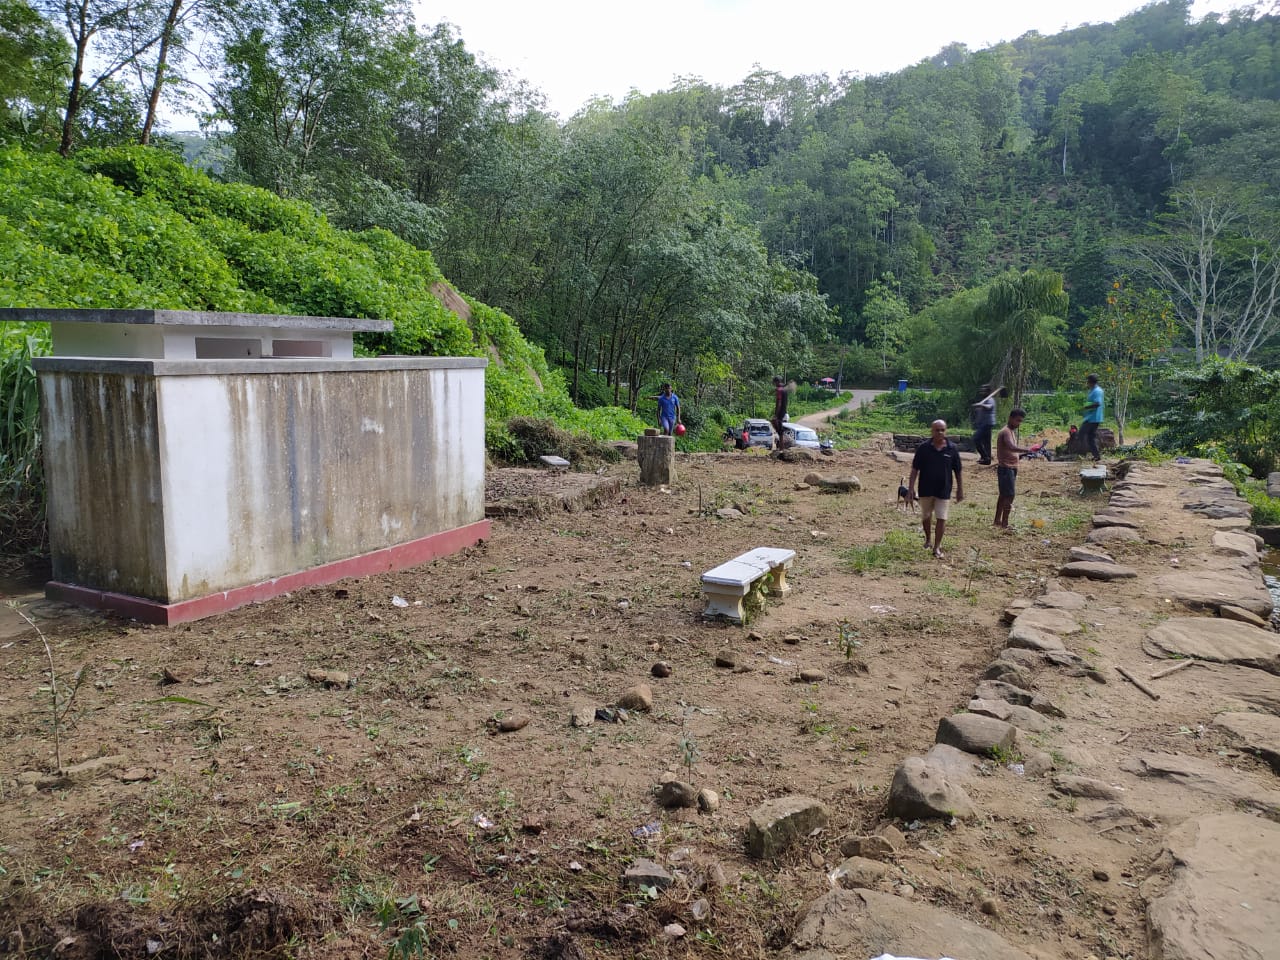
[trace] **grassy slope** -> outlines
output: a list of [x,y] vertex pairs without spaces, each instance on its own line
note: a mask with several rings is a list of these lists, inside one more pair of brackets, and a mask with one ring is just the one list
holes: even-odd
[[561,376],[548,368],[541,349],[526,341],[508,315],[472,300],[470,322],[444,306],[431,289],[445,280],[429,254],[380,229],[353,232],[336,229],[311,206],[244,185],[219,183],[160,150],[142,148],[85,151],[71,160],[13,149],[0,151],[0,306],[198,309],[386,319],[396,324],[392,334],[365,336],[361,346],[372,353],[488,356],[492,361],[486,381],[490,441],[502,436],[507,418],[518,414],[555,419],[563,427],[602,438],[634,435],[642,425],[626,411],[610,408],[582,412],[571,404]]

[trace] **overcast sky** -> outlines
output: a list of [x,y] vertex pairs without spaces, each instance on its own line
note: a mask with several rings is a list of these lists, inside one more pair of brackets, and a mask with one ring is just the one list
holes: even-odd
[[[456,25],[468,49],[482,55],[492,66],[513,72],[547,94],[550,108],[566,119],[594,95],[620,100],[633,88],[647,94],[670,86],[675,76],[696,76],[721,86],[742,80],[756,65],[786,75],[852,72],[865,75],[893,71],[926,58],[954,40],[977,49],[1036,30],[1047,35],[1084,23],[1111,22],[1145,4],[1131,0],[887,0],[874,3],[860,0],[586,0],[415,0],[419,22],[428,26],[444,20]],[[1247,5],[1239,0],[1193,0],[1194,17]]]

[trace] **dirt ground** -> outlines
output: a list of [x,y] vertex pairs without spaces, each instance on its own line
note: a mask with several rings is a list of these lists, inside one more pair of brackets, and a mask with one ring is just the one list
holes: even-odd
[[[1011,599],[1036,596],[1086,530],[1094,505],[1077,497],[1076,464],[1034,462],[1022,469],[1012,537],[993,532],[995,473],[967,462],[966,502],[953,507],[945,561],[920,549],[918,520],[893,502],[907,465],[876,443],[811,463],[783,463],[753,452],[680,457],[671,488],[640,488],[634,461],[609,465],[597,481],[618,480],[616,490],[588,509],[496,518],[490,542],[422,568],[306,591],[172,630],[89,616],[27,596],[25,608],[47,636],[63,683],[83,665],[85,677],[61,726],[62,764],[109,757],[99,775],[56,786],[33,783],[56,765],[44,645],[11,617],[0,636],[0,952],[11,956],[136,957],[763,957],[787,944],[800,909],[829,888],[842,837],[879,824],[895,766],[931,745],[939,718],[962,707],[1007,634],[1000,615]],[[1037,957],[1148,957],[1139,882],[1159,848],[1141,822],[1100,829],[1038,782],[993,761],[970,790],[983,815],[971,824],[912,824],[894,889],[987,926]],[[1147,747],[1184,741],[1132,690],[1076,678],[1050,690],[1081,723],[1058,723],[1039,743],[1061,768],[1087,770],[1122,730]],[[793,590],[743,627],[703,622],[698,574],[757,545],[794,548]],[[831,826],[769,862],[750,859],[742,845],[747,814],[762,801],[795,792],[823,800]],[[1072,649],[1108,657],[1108,625],[1144,618],[1156,600],[1133,592],[1099,600],[1097,625]],[[640,682],[652,685],[653,708],[621,722],[570,727],[574,707],[605,707]],[[660,809],[653,788],[669,772],[720,794],[718,812]],[[667,890],[623,887],[619,877],[640,856],[678,871]],[[893,533],[911,548],[854,573],[849,552]],[[811,472],[862,478],[862,492],[834,496],[796,487]],[[529,479],[496,475],[493,489],[536,496]],[[1224,742],[1207,732],[1195,748],[1213,758]],[[716,667],[717,653],[737,653],[739,670]],[[498,732],[500,720],[528,719],[516,732]],[[823,671],[825,680],[799,683],[800,669]],[[713,511],[732,505],[746,515],[724,520]],[[656,660],[670,664],[670,677],[650,676]],[[687,932],[676,940],[662,932],[674,921]],[[1163,546],[1132,547],[1154,559]]]

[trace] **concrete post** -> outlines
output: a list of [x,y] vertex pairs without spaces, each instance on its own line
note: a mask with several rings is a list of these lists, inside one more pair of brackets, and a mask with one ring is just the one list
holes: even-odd
[[647,485],[669,485],[675,481],[676,473],[674,460],[675,444],[675,437],[657,435],[656,431],[649,429],[644,435],[637,438],[637,458],[640,470],[640,483]]

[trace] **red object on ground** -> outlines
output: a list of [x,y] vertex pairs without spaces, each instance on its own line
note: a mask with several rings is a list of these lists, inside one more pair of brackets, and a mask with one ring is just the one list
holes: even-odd
[[687,432],[685,427],[682,423],[678,423],[675,427],[674,433],[678,436],[683,436]]

